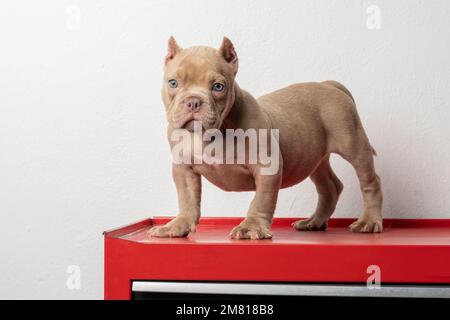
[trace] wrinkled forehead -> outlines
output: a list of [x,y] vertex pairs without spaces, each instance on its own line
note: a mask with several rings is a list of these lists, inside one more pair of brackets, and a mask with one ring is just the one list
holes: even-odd
[[207,47],[193,47],[184,49],[171,61],[165,66],[165,79],[176,79],[185,83],[207,83],[222,78],[226,80],[233,76],[224,60],[216,49]]

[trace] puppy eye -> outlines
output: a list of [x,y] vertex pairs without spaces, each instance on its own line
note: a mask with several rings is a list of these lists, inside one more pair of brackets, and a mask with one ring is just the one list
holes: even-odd
[[219,83],[214,83],[212,87],[212,90],[218,92],[222,92],[224,90],[225,86],[223,84]]
[[168,81],[169,87],[172,88],[177,88],[178,84],[177,80],[173,79],[172,79]]

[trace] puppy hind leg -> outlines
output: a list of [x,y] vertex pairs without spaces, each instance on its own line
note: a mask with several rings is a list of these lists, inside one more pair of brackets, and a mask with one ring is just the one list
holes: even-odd
[[343,157],[351,163],[355,170],[359,180],[364,204],[364,208],[363,212],[357,220],[348,227],[354,232],[377,233],[382,231],[382,199],[383,201],[380,179],[375,171],[373,158],[374,154],[374,150],[370,145],[367,139],[365,138],[355,145],[352,151],[342,154]]
[[312,216],[310,218],[303,220],[299,220],[293,223],[293,227],[298,230],[316,231],[321,230],[325,230],[327,227],[327,222],[334,211],[339,197],[343,189],[343,185],[333,171],[330,164],[328,155],[321,161],[319,165],[310,177],[314,184],[318,193],[318,201],[316,209]]

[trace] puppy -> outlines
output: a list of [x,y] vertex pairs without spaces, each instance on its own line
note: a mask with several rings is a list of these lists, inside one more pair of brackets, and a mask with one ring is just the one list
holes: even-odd
[[[172,151],[177,145],[173,138],[175,132],[183,130],[195,139],[195,124],[200,123],[200,133],[215,130],[222,133],[231,129],[254,130],[278,130],[275,147],[269,147],[269,153],[274,154],[275,149],[279,150],[276,171],[269,174],[262,174],[267,165],[260,160],[251,163],[247,155],[242,163],[208,163],[202,162],[174,163],[172,169],[178,195],[179,215],[166,225],[153,227],[149,232],[150,237],[184,237],[195,230],[200,218],[201,186],[201,176],[225,191],[256,191],[245,218],[229,235],[235,239],[265,239],[273,237],[270,230],[279,189],[293,186],[310,176],[318,192],[318,205],[310,218],[296,221],[292,226],[297,230],[325,230],[344,186],[331,168],[329,158],[331,153],[338,154],[349,162],[356,171],[360,184],[364,206],[363,214],[349,227],[353,232],[382,232],[382,194],[380,180],[375,171],[373,158],[375,154],[362,125],[351,93],[341,84],[335,81],[294,84],[256,99],[249,93],[239,87],[235,80],[238,69],[238,59],[233,43],[225,37],[219,49],[199,46],[182,49],[171,36],[168,43],[168,51],[165,61],[162,94],[168,121],[168,136]],[[201,142],[202,151],[213,140]],[[228,139],[227,146],[238,144]],[[251,146],[247,142],[244,149],[249,151]]]

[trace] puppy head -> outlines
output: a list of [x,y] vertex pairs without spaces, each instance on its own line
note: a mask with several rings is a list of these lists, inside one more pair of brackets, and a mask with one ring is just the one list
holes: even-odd
[[234,102],[234,79],[238,69],[238,59],[232,43],[228,38],[224,38],[219,49],[200,46],[181,49],[172,36],[168,42],[168,51],[165,61],[162,97],[165,105],[168,122],[174,128],[185,128],[192,131],[194,126],[194,121],[201,121],[204,129],[220,128],[224,120],[227,116]]

